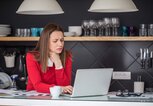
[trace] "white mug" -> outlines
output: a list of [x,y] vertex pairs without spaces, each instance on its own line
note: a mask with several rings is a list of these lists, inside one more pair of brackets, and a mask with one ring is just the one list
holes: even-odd
[[139,81],[135,81],[134,84],[134,93],[144,93],[144,82]]
[[53,86],[55,87],[50,87],[50,93],[53,99],[54,98],[58,98],[62,92],[62,88],[59,86]]

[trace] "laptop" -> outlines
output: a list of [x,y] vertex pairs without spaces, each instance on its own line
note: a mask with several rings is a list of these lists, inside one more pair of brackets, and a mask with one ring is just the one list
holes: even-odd
[[98,68],[94,69],[78,69],[76,75],[74,83],[72,95],[63,94],[66,96],[74,97],[78,97],[95,96],[99,96],[108,94],[108,92],[110,84],[113,71],[113,68]]

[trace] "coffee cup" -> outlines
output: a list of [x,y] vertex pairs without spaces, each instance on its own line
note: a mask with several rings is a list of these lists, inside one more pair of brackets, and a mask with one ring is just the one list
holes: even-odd
[[62,88],[59,86],[53,86],[55,87],[50,87],[50,93],[53,99],[54,98],[59,98],[59,97],[62,92]]

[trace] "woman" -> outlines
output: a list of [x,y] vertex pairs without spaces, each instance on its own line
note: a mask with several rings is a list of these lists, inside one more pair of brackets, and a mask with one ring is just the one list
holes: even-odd
[[37,92],[50,93],[49,88],[55,86],[60,86],[62,89],[62,93],[67,93],[71,94],[73,89],[71,85],[71,77],[72,63],[71,54],[67,51],[64,50],[64,36],[62,28],[60,26],[53,24],[49,24],[45,26],[44,30],[43,30],[37,45],[35,49],[32,51],[27,53],[26,58],[27,69],[28,73],[28,77],[27,90],[36,90]]

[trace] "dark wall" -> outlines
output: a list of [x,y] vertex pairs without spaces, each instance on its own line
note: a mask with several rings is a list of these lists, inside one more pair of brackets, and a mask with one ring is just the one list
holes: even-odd
[[117,90],[122,90],[127,89],[131,91],[133,91],[133,82],[137,80],[137,76],[142,76],[142,80],[145,81],[145,87],[153,87],[153,68],[151,68],[141,69],[141,64],[139,56],[139,49],[142,48],[149,48],[149,50],[153,50],[153,42],[72,42],[66,42],[66,45],[65,45],[67,49],[72,51],[73,55],[73,78],[75,74],[75,73],[78,68],[95,68],[104,67],[108,68],[113,67],[114,69],[114,71],[131,72],[131,80],[112,80],[110,91]]
[[[132,80],[114,80],[112,81],[110,90],[129,89],[131,92],[133,89],[133,81],[135,81],[137,76],[141,74],[143,80],[145,81],[145,87],[153,87],[153,69],[147,69],[145,70],[141,69],[139,57],[136,55],[139,51],[140,48],[148,48],[153,51],[153,42],[65,42],[65,46],[67,49],[72,51],[73,55],[73,79],[75,76],[76,69],[81,68],[105,67],[113,67],[115,71],[130,71],[132,74]],[[139,24],[144,23],[148,24],[153,22],[153,16],[152,12],[153,8],[153,0],[133,0],[140,11],[136,12],[130,13],[94,13],[86,12],[89,8],[93,1],[94,0],[58,0],[65,13],[60,15],[38,16],[20,15],[15,13],[17,9],[23,0],[0,0],[0,24],[10,24],[13,29],[13,33],[9,36],[14,36],[14,28],[35,27],[42,27],[48,23],[52,22],[60,24],[66,32],[68,26],[73,25],[81,25],[81,21],[85,19],[101,19],[105,17],[119,17],[120,19],[121,25],[134,26],[139,26]],[[23,51],[21,52],[26,52],[27,48],[35,47],[36,42],[27,43],[25,42],[0,42],[1,48],[12,47],[16,47]],[[1,56],[1,67],[5,69],[9,74],[11,73],[10,69],[5,68],[3,57]],[[18,69],[14,68],[13,69],[12,73]]]
[[65,13],[63,14],[58,15],[38,16],[34,16],[22,15],[16,14],[16,11],[22,2],[24,0],[1,0],[0,3],[0,23],[9,24],[14,28],[21,27],[33,27],[35,26],[42,27],[48,23],[51,22],[57,23],[63,26],[63,27],[66,31],[69,25],[80,25],[82,20],[87,19],[101,19],[105,17],[119,17],[121,22],[121,25],[132,25],[137,26],[141,23],[153,23],[152,17],[153,17],[152,11],[153,9],[153,5],[152,7],[153,1],[151,0],[133,0],[139,10],[138,12],[128,13],[111,13],[113,14],[107,13],[95,13],[87,12],[93,1],[94,0],[58,0],[59,3],[63,9]]

